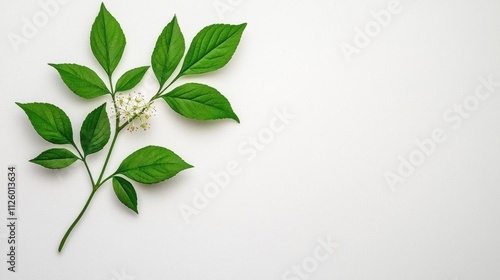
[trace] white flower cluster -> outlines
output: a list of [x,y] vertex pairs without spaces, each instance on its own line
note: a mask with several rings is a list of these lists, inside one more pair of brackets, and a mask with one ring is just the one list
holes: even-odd
[[127,130],[133,132],[141,128],[146,131],[150,126],[149,120],[152,116],[156,115],[156,110],[152,103],[146,103],[144,96],[140,93],[136,93],[132,94],[121,95],[117,96],[116,101],[117,108],[120,119],[122,122],[126,122],[129,124]]

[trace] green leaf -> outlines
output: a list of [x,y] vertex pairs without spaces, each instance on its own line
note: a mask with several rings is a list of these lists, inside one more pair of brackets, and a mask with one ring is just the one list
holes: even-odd
[[69,88],[73,92],[79,96],[84,98],[89,99],[104,95],[110,92],[109,91],[104,83],[98,75],[94,71],[87,67],[75,64],[48,64],[55,68],[59,73],[63,81]]
[[173,110],[185,117],[198,120],[211,120],[227,118],[233,119],[239,122],[239,119],[233,111],[229,102],[226,98],[215,89],[207,85],[195,83],[189,83],[178,87],[165,95],[161,96]]
[[125,179],[120,177],[113,177],[113,188],[116,195],[121,202],[126,206],[138,214],[137,205],[137,195],[135,190],[132,184]]
[[149,66],[145,66],[136,68],[133,69],[128,71],[121,76],[117,82],[116,91],[119,92],[126,91],[131,89],[135,87],[142,79],[149,68]]
[[227,64],[236,50],[243,32],[246,26],[246,23],[238,25],[218,24],[208,26],[201,30],[194,38],[186,55],[180,74],[181,75],[199,74],[214,71],[221,68]]
[[24,110],[37,133],[44,139],[55,144],[74,144],[72,126],[69,118],[64,111],[54,105],[46,103],[28,103],[24,104],[20,103],[15,103]]
[[176,15],[172,20],[163,30],[156,43],[151,59],[152,67],[161,87],[162,87],[172,74],[178,65],[185,51],[185,43],[183,35],[178,24]]
[[103,4],[101,4],[100,11],[95,20],[92,26],[90,40],[92,52],[109,77],[111,75],[117,66],[123,54],[126,43],[126,40],[123,32],[117,20],[111,15]]
[[193,167],[173,152],[165,148],[156,146],[148,146],[138,150],[127,157],[121,164],[115,174],[122,174],[138,182],[146,184],[152,184],[160,182],[170,178],[174,176],[181,171]]
[[80,131],[80,137],[81,145],[85,155],[95,153],[103,149],[109,140],[111,132],[110,127],[109,119],[106,110],[106,103],[104,103],[89,114],[84,121]]
[[73,153],[66,149],[60,148],[56,148],[54,149],[50,149],[43,152],[35,158],[29,161],[42,166],[51,169],[58,169],[65,168],[69,166],[75,162],[79,158],[73,154]]

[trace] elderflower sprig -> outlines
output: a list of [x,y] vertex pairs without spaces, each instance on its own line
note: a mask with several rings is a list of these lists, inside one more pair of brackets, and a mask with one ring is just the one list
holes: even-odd
[[[73,126],[69,117],[62,109],[53,104],[38,102],[17,104],[26,114],[33,127],[42,138],[58,146],[45,151],[29,161],[50,169],[60,169],[68,167],[76,162],[81,161],[86,169],[91,183],[91,191],[87,200],[82,209],[61,240],[57,251],[61,252],[70,234],[86,212],[95,194],[106,182],[111,181],[118,200],[126,207],[138,214],[138,200],[133,181],[142,184],[157,184],[175,176],[180,172],[193,167],[174,152],[164,147],[153,145],[145,146],[126,156],[111,174],[107,169],[119,135],[124,128],[131,132],[150,129],[150,118],[156,115],[156,109],[153,105],[154,100],[162,100],[177,113],[187,118],[201,121],[227,119],[239,120],[226,97],[213,87],[199,83],[187,83],[170,90],[170,86],[180,78],[189,75],[208,73],[219,69],[227,64],[235,52],[246,25],[212,24],[202,29],[193,39],[187,53],[184,38],[175,15],[158,37],[151,58],[151,66],[144,66],[133,68],[123,73],[116,71],[124,52],[127,40],[119,23],[102,3],[100,10],[92,26],[90,34],[90,46],[93,54],[106,74],[106,79],[102,79],[98,72],[85,66],[72,63],[48,64],[57,70],[63,81],[73,93],[84,99],[90,99],[108,96],[112,97],[111,102],[107,101],[90,112],[84,120],[81,126],[79,139],[74,139]],[[141,81],[150,67],[153,71],[159,86],[157,93],[147,102],[142,93],[131,92]],[[93,173],[87,160],[89,155],[103,151],[107,148],[106,156],[99,173]],[[108,114],[110,105],[113,114],[111,120]],[[171,75],[180,68],[176,76]]]

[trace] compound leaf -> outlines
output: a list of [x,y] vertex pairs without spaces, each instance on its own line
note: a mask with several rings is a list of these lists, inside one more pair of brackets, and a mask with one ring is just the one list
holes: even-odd
[[227,64],[232,57],[240,41],[243,32],[247,24],[245,23],[239,25],[219,24],[211,25],[204,28],[195,36],[186,55],[180,74],[181,75],[200,74],[214,71],[221,68]]
[[82,148],[85,155],[92,154],[97,152],[104,148],[109,140],[111,134],[110,127],[109,119],[106,110],[106,102],[100,106],[87,115],[82,125],[80,132],[80,139]]
[[177,21],[175,15],[172,20],[163,30],[157,40],[151,59],[152,67],[161,87],[162,87],[175,70],[183,56],[185,49],[185,43],[184,38]]
[[123,178],[115,176],[114,178],[113,176],[113,188],[115,193],[117,197],[122,203],[133,211],[138,214],[137,205],[137,195],[135,190],[133,186],[130,182]]
[[109,77],[112,74],[122,57],[126,43],[125,36],[117,20],[109,13],[104,4],[101,4],[100,10],[92,26],[90,40],[92,52],[100,64],[108,75]]
[[136,68],[130,70],[125,73],[118,79],[116,89],[117,92],[121,92],[129,90],[135,87],[142,79],[146,73],[149,68],[149,66],[145,66]]
[[233,110],[228,100],[215,89],[207,85],[195,83],[189,83],[178,87],[166,94],[161,96],[173,110],[185,117],[198,120],[211,120],[229,118],[239,122],[239,119]]
[[37,133],[44,139],[55,144],[74,144],[72,126],[69,118],[64,111],[54,105],[47,103],[28,103],[24,104],[20,103],[15,103],[24,110]]
[[55,68],[59,73],[63,81],[68,87],[72,92],[79,96],[84,98],[89,99],[104,95],[110,92],[109,91],[104,83],[98,75],[92,70],[88,67],[76,64],[48,64]]
[[127,157],[120,165],[115,174],[122,174],[140,183],[148,184],[152,184],[160,182],[170,178],[174,176],[181,171],[193,167],[173,152],[165,148],[157,146],[148,146],[138,150]]
[[68,150],[63,148],[54,148],[43,152],[35,158],[29,161],[42,166],[51,169],[59,169],[67,167],[74,163],[78,158],[78,157]]

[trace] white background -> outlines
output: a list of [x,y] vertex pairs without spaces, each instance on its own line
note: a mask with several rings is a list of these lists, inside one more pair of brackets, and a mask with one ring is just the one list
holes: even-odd
[[[349,61],[340,48],[344,42],[353,46],[357,28],[363,29],[374,18],[370,13],[387,9],[388,0],[302,1],[233,1],[232,9],[221,14],[213,6],[218,1],[106,1],[106,6],[119,21],[128,40],[124,56],[116,71],[116,76],[133,67],[148,65],[157,36],[176,13],[187,44],[202,27],[214,23],[249,23],[235,56],[226,67],[214,73],[181,79],[177,85],[193,80],[215,86],[228,98],[241,121],[197,122],[186,120],[159,101],[151,131],[121,134],[108,171],[115,169],[126,155],[148,144],[167,146],[196,167],[154,187],[137,185],[140,215],[133,214],[117,200],[109,183],[102,187],[61,253],[56,252],[60,239],[80,210],[91,190],[81,163],[58,173],[27,162],[52,145],[37,136],[21,109],[14,102],[50,102],[62,108],[70,115],[76,137],[85,115],[107,99],[103,98],[87,101],[71,93],[48,63],[82,63],[103,73],[89,49],[89,31],[99,8],[100,1],[68,1],[16,52],[8,37],[9,32],[22,36],[23,18],[33,22],[33,16],[43,11],[38,2],[5,0],[0,4],[1,102],[1,164],[4,187],[0,194],[1,218],[6,217],[6,166],[14,163],[18,170],[18,273],[9,272],[2,256],[0,278],[29,280],[64,279],[128,280],[171,279],[302,279],[286,272],[314,255],[319,239],[331,238],[339,247],[307,275],[308,279],[383,280],[433,280],[500,279],[500,259],[500,90],[499,86],[456,130],[442,115],[474,94],[480,76],[500,82],[500,2],[493,0],[467,1],[401,0],[402,12],[392,16],[391,22]],[[392,190],[383,175],[387,172],[396,172],[401,160],[417,149],[415,141],[429,138],[435,128],[443,129],[447,137],[415,172]],[[196,216],[191,217],[188,224],[179,210],[182,205],[192,206],[196,191],[213,181],[209,173],[223,170],[231,159],[239,163],[241,172]],[[285,110],[295,116],[252,160],[237,148],[268,128],[276,110]],[[148,97],[156,92],[151,70],[141,87]],[[0,251],[5,255],[7,230],[2,221],[0,229]],[[90,157],[95,173],[104,160],[103,153]]]

